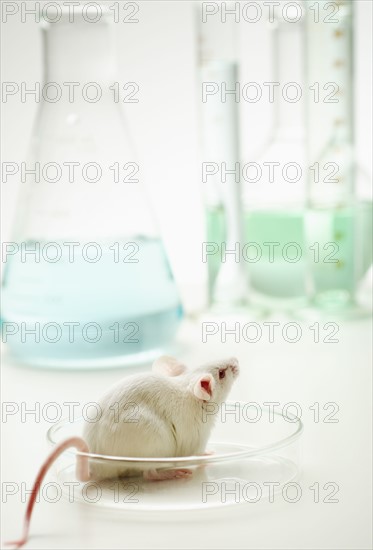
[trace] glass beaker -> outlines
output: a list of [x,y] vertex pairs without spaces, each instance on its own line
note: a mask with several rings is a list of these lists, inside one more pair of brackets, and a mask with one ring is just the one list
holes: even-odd
[[18,359],[33,365],[78,368],[133,364],[150,359],[171,344],[181,316],[179,295],[141,178],[141,170],[136,161],[121,108],[124,99],[136,97],[136,83],[120,83],[116,75],[115,57],[110,10],[101,7],[101,17],[97,21],[88,20],[87,11],[76,9],[72,22],[66,9],[57,23],[41,23],[44,49],[44,77],[41,99],[31,139],[30,155],[21,174],[20,199],[13,232],[13,243],[8,244],[3,286],[2,324],[8,346]]
[[[353,1],[344,0],[335,3],[335,14],[333,18],[317,17],[307,14],[306,46],[307,58],[307,86],[313,92],[308,95],[307,116],[307,152],[310,169],[308,173],[308,205],[305,230],[309,259],[308,264],[307,287],[312,314],[335,313],[346,317],[364,314],[364,308],[359,308],[356,302],[356,292],[371,263],[371,235],[367,230],[371,224],[371,202],[359,199],[356,187],[356,166],[353,129]],[[319,8],[329,9],[330,5],[323,0],[319,4]]]
[[[268,25],[268,48],[270,60],[267,71],[257,83],[254,75],[250,96],[253,100],[248,107],[265,114],[265,110],[270,113],[270,124],[266,139],[257,146],[255,128],[247,126],[252,153],[244,159],[242,184],[244,217],[244,237],[248,246],[247,267],[250,274],[251,294],[254,303],[273,309],[285,309],[302,304],[305,298],[305,279],[306,263],[304,247],[305,164],[304,117],[304,104],[302,96],[303,82],[303,21],[287,21],[275,12],[274,21]],[[264,100],[266,109],[262,107]]]

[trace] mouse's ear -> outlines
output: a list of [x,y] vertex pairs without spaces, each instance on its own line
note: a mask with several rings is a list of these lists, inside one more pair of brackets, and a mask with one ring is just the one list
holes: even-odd
[[178,376],[183,373],[187,370],[186,366],[181,363],[175,358],[170,356],[164,355],[155,360],[152,366],[152,371],[157,374],[165,376],[169,376],[171,377]]
[[206,374],[201,376],[195,384],[193,390],[195,396],[199,399],[204,401],[208,401],[211,399],[215,383],[213,376],[210,374]]

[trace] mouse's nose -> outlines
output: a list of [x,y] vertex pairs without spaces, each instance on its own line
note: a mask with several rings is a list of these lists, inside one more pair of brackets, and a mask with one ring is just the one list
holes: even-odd
[[237,358],[236,357],[232,357],[228,360],[228,364],[232,371],[234,375],[237,375],[239,372],[239,363]]

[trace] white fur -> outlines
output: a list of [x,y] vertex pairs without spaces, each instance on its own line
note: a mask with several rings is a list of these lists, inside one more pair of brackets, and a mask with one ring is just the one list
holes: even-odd
[[[159,374],[159,362],[155,373],[131,376],[123,379],[109,390],[100,401],[102,414],[99,420],[93,423],[86,422],[83,435],[91,453],[111,456],[151,458],[170,457],[181,457],[202,454],[205,449],[216,415],[203,415],[203,409],[207,403],[207,396],[209,405],[213,402],[219,405],[225,399],[238,372],[238,362],[234,359],[206,365],[193,371],[185,370],[179,375],[172,372],[173,358],[163,358],[170,361],[171,368],[162,371],[169,374]],[[147,469],[143,463],[139,469],[134,465],[129,468],[127,463],[90,459],[91,478],[99,479],[137,474]],[[199,390],[199,380],[207,378],[212,380],[211,389],[213,395],[209,396]],[[219,380],[219,371],[226,368],[226,375],[223,380]],[[206,397],[204,401],[201,396]]]

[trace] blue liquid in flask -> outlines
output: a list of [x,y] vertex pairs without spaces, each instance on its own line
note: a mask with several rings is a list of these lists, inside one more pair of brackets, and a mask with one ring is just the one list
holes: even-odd
[[[23,254],[19,251],[7,264],[3,285],[2,323],[3,337],[15,357],[23,362],[38,366],[62,368],[87,368],[130,365],[147,361],[168,349],[174,339],[182,314],[178,291],[161,240],[151,238],[134,238],[132,243],[104,243],[83,253],[82,249],[76,248],[72,256],[71,250],[62,243],[55,243],[54,248],[48,243],[40,243],[40,254]],[[36,243],[27,242],[20,245],[25,251],[35,249]]]

